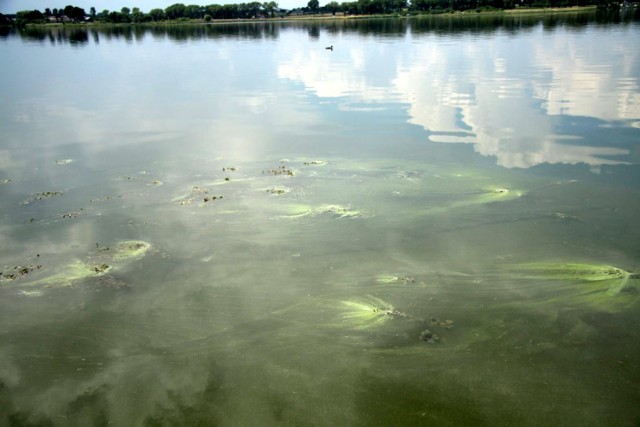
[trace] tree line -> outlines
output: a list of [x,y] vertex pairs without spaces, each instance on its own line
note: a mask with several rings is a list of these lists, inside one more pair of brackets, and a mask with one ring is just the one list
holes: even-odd
[[146,13],[135,7],[131,8],[125,7],[118,11],[103,10],[99,12],[92,6],[88,13],[83,9],[69,4],[63,8],[46,8],[44,12],[37,10],[17,12],[16,17],[16,24],[22,26],[31,23],[62,22],[83,22],[88,21],[110,23],[140,23],[185,20],[201,20],[246,19],[282,17],[293,14],[299,15],[310,14],[333,14],[340,13],[353,15],[372,14],[390,14],[412,12],[438,13],[473,10],[510,9],[518,7],[561,7],[594,5],[608,7],[618,3],[611,0],[403,0],[361,0],[338,2],[333,0],[321,7],[318,0],[309,0],[306,6],[288,11],[281,9],[275,1],[232,4],[212,4],[205,6],[176,3],[163,9],[155,8]]

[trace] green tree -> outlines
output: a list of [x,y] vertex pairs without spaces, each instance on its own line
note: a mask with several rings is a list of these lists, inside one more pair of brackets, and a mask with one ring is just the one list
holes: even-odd
[[309,0],[307,4],[308,8],[314,13],[318,13],[317,12],[319,8],[319,1],[317,0]]
[[131,17],[131,21],[135,23],[139,23],[144,22],[149,20],[150,18],[142,12],[140,10],[137,6],[132,8]]
[[84,9],[77,7],[69,5],[67,5],[64,9],[64,15],[65,15],[69,18],[74,21],[83,21],[85,16],[85,12]]
[[333,14],[334,16],[336,13],[336,12],[341,10],[340,6],[337,1],[331,1],[325,5],[326,10]]
[[166,18],[172,20],[183,18],[186,16],[186,7],[183,3],[178,3],[167,7],[164,11]]
[[163,9],[157,8],[155,8],[150,10],[148,14],[152,21],[156,21],[154,22],[160,21],[165,19],[165,13]]
[[347,1],[349,2],[345,2],[341,3],[340,7],[343,12],[349,14],[357,14],[358,12],[358,5],[356,1]]
[[259,2],[251,2],[247,4],[247,13],[249,18],[253,18],[258,17],[262,9],[262,4]]
[[225,4],[220,7],[219,12],[219,16],[216,16],[220,19],[231,19],[241,17],[241,12],[240,5],[230,4]]
[[90,16],[92,19],[96,19],[96,11],[95,7],[92,6],[90,9]]
[[185,9],[185,17],[187,17],[191,19],[202,19],[205,13],[205,8],[198,5],[188,5]]
[[103,10],[97,14],[97,19],[100,21],[106,21],[108,20],[108,16],[110,12],[109,10],[105,9]]
[[263,4],[263,8],[265,12],[268,16],[272,18],[274,14],[274,13],[278,8],[278,4],[274,1],[270,1],[268,2],[264,2]]
[[40,23],[45,21],[45,15],[38,10],[33,10],[31,11],[21,11],[17,12],[16,17],[16,23],[18,26],[23,28],[26,24],[31,23]]
[[107,17],[107,21],[111,23],[121,23],[128,22],[126,15],[123,15],[121,12],[113,11],[109,13]]

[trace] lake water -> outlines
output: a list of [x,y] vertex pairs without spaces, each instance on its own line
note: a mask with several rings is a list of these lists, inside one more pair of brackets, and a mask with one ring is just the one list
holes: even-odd
[[594,14],[564,14],[555,16],[362,20],[346,22],[37,30],[1,34],[0,107],[0,424],[59,426],[263,425],[636,426],[640,421],[640,282],[634,274],[640,271],[640,23],[629,18],[608,20]]

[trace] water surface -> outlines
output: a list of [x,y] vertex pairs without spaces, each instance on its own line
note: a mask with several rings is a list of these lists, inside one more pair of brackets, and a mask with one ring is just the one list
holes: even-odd
[[[0,86],[0,295],[0,412],[8,425],[585,425],[636,425],[640,420],[640,345],[637,277],[596,281],[575,274],[564,277],[521,267],[523,263],[576,263],[614,266],[633,273],[640,271],[639,195],[640,171],[640,26],[632,19],[609,20],[593,15],[567,14],[547,17],[403,19],[340,22],[137,28],[31,30],[3,35],[0,45],[4,71]],[[150,251],[127,259],[117,253],[119,243],[149,242]],[[425,329],[439,337],[428,342]]]

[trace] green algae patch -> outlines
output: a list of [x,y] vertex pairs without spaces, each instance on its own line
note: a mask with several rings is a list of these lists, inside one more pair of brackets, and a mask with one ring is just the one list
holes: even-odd
[[305,161],[304,160],[303,165],[308,166],[324,166],[328,163],[326,161],[322,160],[311,160],[309,161]]
[[151,247],[149,243],[142,241],[131,240],[133,241],[126,241],[120,242],[116,245],[115,252],[113,256],[114,261],[128,260],[132,260],[139,259],[145,256]]
[[221,195],[213,195],[209,189],[204,187],[194,186],[189,193],[172,199],[171,202],[173,203],[177,203],[182,206],[187,206],[192,205],[195,203],[200,207],[204,206],[208,203],[225,198]]
[[69,264],[54,270],[51,274],[34,281],[22,283],[24,286],[48,288],[71,286],[80,281],[93,278],[98,278],[112,272],[123,269],[133,262],[142,258],[150,251],[151,245],[147,242],[136,240],[118,242],[113,248],[105,247],[100,248],[85,260],[75,260]]
[[416,280],[414,277],[406,275],[399,275],[381,274],[376,275],[376,282],[383,284],[415,284]]
[[278,218],[287,218],[292,219],[310,216],[325,216],[339,218],[353,218],[362,217],[362,213],[347,206],[332,204],[326,204],[315,207],[304,204],[290,204],[281,207],[282,214]]
[[86,278],[97,277],[105,274],[112,269],[112,266],[103,263],[97,264],[86,263],[80,260],[76,260],[65,267],[64,271],[51,277],[45,278],[37,282],[33,283],[33,285],[39,285],[39,284],[55,286],[57,284],[63,286],[67,286],[71,285],[75,282]]
[[[622,269],[608,265],[577,263],[550,263],[541,262],[537,263],[527,263],[519,264],[509,267],[509,270],[530,278],[552,278],[562,280],[575,280],[593,282],[616,280],[617,281],[625,281],[635,275]],[[618,294],[619,290],[613,293]]]
[[339,317],[339,323],[350,329],[366,329],[384,324],[392,318],[392,314],[396,311],[389,303],[379,298],[368,295],[367,297],[358,299],[346,300],[341,301],[339,306],[340,310]]
[[454,203],[452,207],[464,206],[478,204],[482,204],[507,201],[519,198],[524,194],[521,190],[511,189],[504,187],[490,186],[482,189],[481,190],[468,193],[469,197]]
[[274,186],[262,189],[263,190],[267,193],[273,195],[283,195],[288,193],[292,190],[291,189],[285,186]]
[[305,301],[274,313],[278,315],[284,315],[301,316],[307,319],[317,327],[329,329],[360,330],[365,330],[381,326],[394,319],[403,319],[428,325],[428,322],[400,311],[388,302],[372,295],[368,294],[358,297],[341,299],[319,298],[311,298]]
[[334,216],[341,218],[353,218],[362,216],[361,212],[357,210],[352,209],[346,206],[340,205],[330,204],[332,205],[322,205],[314,210],[316,214],[326,214]]
[[281,206],[281,213],[277,218],[293,219],[300,218],[308,216],[313,215],[314,212],[311,206],[303,204],[290,204],[285,206]]
[[556,302],[566,305],[584,305],[599,310],[610,312],[617,312],[636,303],[638,296],[636,279],[638,275],[614,266],[601,264],[575,263],[538,262],[518,264],[505,267],[505,272],[510,280],[535,282],[544,291],[549,292],[549,298],[542,298],[547,302]]

